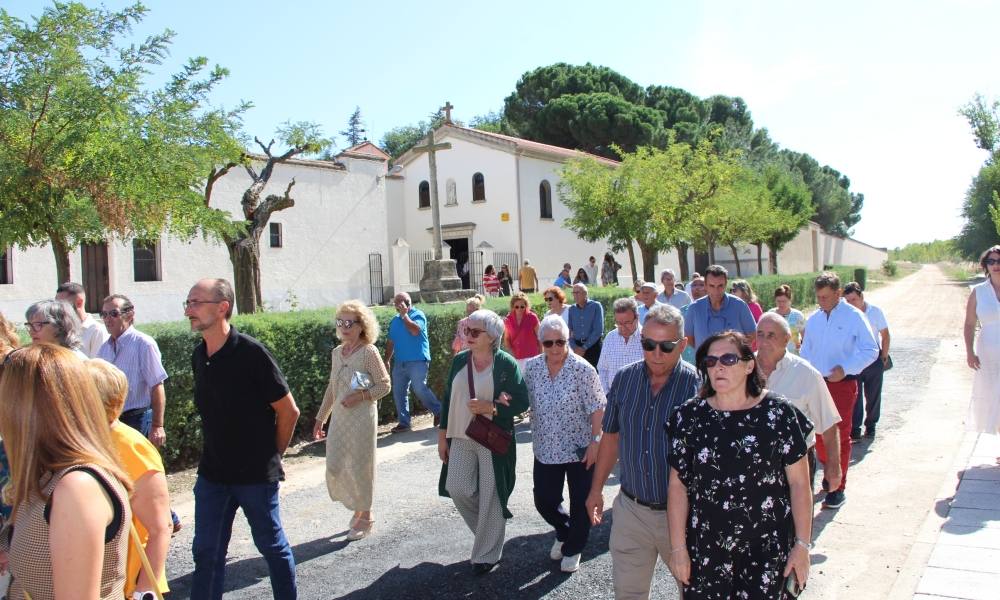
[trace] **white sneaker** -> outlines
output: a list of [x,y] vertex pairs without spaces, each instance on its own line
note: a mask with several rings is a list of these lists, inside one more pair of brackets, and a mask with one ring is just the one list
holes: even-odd
[[576,572],[579,569],[581,557],[581,552],[575,555],[563,557],[561,561],[561,571],[568,573]]
[[556,539],[551,548],[550,553],[550,558],[553,560],[560,560],[564,558],[561,551],[563,542]]

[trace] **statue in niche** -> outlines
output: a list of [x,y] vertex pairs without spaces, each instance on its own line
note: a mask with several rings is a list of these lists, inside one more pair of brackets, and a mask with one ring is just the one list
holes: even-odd
[[449,206],[458,204],[457,199],[457,188],[456,183],[454,179],[449,178],[446,183],[446,205]]

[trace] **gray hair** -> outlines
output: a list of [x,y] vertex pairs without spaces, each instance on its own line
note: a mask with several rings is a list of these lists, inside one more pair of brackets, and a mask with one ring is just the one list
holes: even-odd
[[562,339],[569,339],[569,330],[568,326],[561,316],[557,315],[549,315],[544,318],[539,325],[538,334],[539,341],[543,340],[545,334],[549,331],[558,331],[560,334]]
[[759,329],[760,325],[766,321],[769,321],[779,325],[786,335],[791,336],[791,329],[786,319],[777,313],[768,311],[762,314],[757,324],[757,328]]
[[680,311],[672,305],[659,303],[653,305],[646,314],[645,325],[648,325],[651,321],[665,326],[676,325],[682,335],[684,331],[684,318]]
[[672,278],[676,279],[676,274],[674,270],[670,268],[666,268],[661,271],[660,278],[662,280],[664,276],[669,274]]
[[638,304],[633,297],[624,297],[614,301],[613,306],[613,313],[622,313],[631,312],[636,316],[638,316]]
[[56,338],[61,346],[72,349],[80,348],[81,344],[81,332],[82,326],[74,308],[68,302],[57,300],[43,300],[30,305],[25,314],[26,320],[31,321],[36,315],[44,317],[48,323],[54,324],[56,331]]
[[577,283],[572,286],[573,291],[574,290],[580,290],[584,292],[585,293],[589,293],[588,289],[586,285],[582,283]]
[[505,330],[504,320],[493,311],[486,309],[480,309],[475,311],[468,316],[469,322],[478,324],[482,326],[486,334],[492,338],[491,345],[494,351],[498,350]]

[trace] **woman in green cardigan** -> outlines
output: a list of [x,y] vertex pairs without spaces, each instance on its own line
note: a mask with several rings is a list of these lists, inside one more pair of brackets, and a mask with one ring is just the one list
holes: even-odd
[[[439,455],[443,463],[439,484],[439,494],[452,498],[459,512],[475,536],[471,559],[474,573],[488,574],[500,560],[504,540],[505,520],[512,516],[506,505],[515,483],[516,444],[511,443],[506,454],[498,455],[466,436],[464,432],[476,414],[485,416],[506,430],[513,432],[513,418],[529,408],[527,389],[515,359],[499,348],[504,331],[504,321],[493,311],[482,309],[469,314],[465,332],[469,350],[461,352],[454,357],[443,395],[438,442]],[[467,370],[472,364],[475,397],[470,396]]]

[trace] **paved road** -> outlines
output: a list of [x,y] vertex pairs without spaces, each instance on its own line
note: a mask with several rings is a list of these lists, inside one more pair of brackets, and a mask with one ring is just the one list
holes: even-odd
[[[288,480],[283,489],[282,509],[286,528],[296,556],[301,599],[516,598],[612,598],[608,548],[609,523],[594,529],[579,572],[565,576],[547,554],[554,536],[532,506],[530,424],[518,427],[518,481],[510,502],[514,518],[509,521],[503,560],[497,571],[486,577],[472,576],[467,561],[473,539],[449,500],[436,496],[439,465],[432,430],[426,429],[380,439],[376,496],[376,533],[372,538],[349,544],[343,540],[350,513],[328,499],[323,481],[322,445],[313,445],[288,462]],[[895,369],[889,373],[878,440],[856,448],[846,506],[836,513],[820,513],[816,521],[817,541],[809,598],[885,598],[904,567],[916,532],[925,519],[960,437],[953,412],[957,400],[935,397],[935,369],[950,369],[959,328],[951,317],[960,310],[964,292],[946,282],[938,269],[929,267],[895,284],[870,293],[870,300],[884,308],[892,326]],[[227,598],[270,598],[266,566],[257,555],[242,517],[238,514],[227,572]],[[188,526],[173,539],[167,574],[177,599],[189,596],[193,503],[189,492],[174,493],[174,505]],[[672,599],[679,596],[665,565],[657,567],[652,597]],[[933,439],[937,423],[956,431],[956,435]],[[173,489],[186,487],[191,475],[171,476]],[[618,486],[613,478],[605,494],[609,506]],[[948,312],[945,322],[935,316]]]

